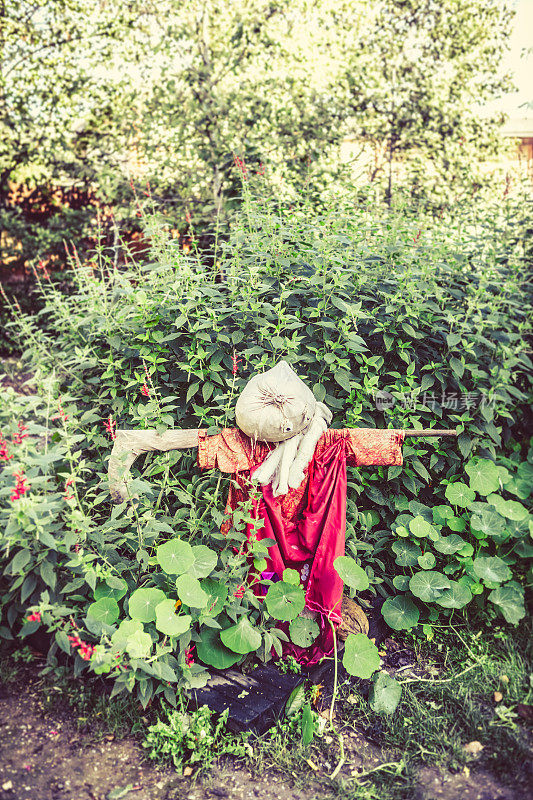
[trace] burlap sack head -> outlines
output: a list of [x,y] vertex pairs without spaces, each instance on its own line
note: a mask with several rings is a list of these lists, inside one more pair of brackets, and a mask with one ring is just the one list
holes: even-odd
[[236,421],[238,426],[246,435],[259,441],[280,442],[288,439],[306,429],[314,415],[316,407],[316,401],[312,392],[285,361],[281,361],[273,368],[250,379],[238,399],[236,406]]

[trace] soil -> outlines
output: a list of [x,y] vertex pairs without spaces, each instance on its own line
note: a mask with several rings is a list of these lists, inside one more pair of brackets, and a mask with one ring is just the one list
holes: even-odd
[[[320,800],[344,794],[314,782],[311,773],[309,782],[303,787],[275,770],[265,770],[258,774],[236,762],[228,760],[199,781],[193,776],[185,777],[168,768],[161,768],[146,759],[145,750],[132,738],[121,739],[78,731],[75,715],[69,709],[57,709],[44,713],[39,692],[32,686],[31,675],[26,674],[23,681],[0,686],[0,800],[154,800],[257,800]],[[418,787],[414,795],[410,792],[404,796],[413,800],[525,800],[523,790],[517,793],[507,787],[499,786],[488,773],[480,772],[470,775],[468,770],[455,774],[428,767],[420,770]],[[357,787],[353,781],[362,770],[367,772],[390,758],[355,730],[344,733],[346,762],[340,776],[351,783],[351,792]],[[336,766],[325,762],[318,765],[318,776],[325,774]]]

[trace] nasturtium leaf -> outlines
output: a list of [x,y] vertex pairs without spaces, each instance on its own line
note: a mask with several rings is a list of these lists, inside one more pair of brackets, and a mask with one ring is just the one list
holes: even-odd
[[409,580],[409,576],[405,575],[396,575],[393,580],[394,587],[400,591],[406,591],[408,588]]
[[96,601],[100,600],[101,598],[108,597],[118,601],[127,593],[128,585],[123,579],[116,579],[117,583],[113,586],[108,585],[108,583],[104,581],[98,582],[94,590],[94,597]]
[[260,647],[262,639],[260,632],[252,626],[247,616],[241,616],[238,623],[220,632],[220,638],[224,645],[234,652],[241,654],[246,654],[255,651]]
[[157,560],[163,571],[168,574],[175,575],[180,575],[188,572],[192,566],[195,559],[192,547],[189,543],[177,538],[168,541],[158,547],[156,553]]
[[401,525],[396,527],[394,533],[401,538],[407,538],[409,537],[409,533],[408,529],[404,526]]
[[349,634],[345,641],[345,647],[343,657],[343,665],[347,672],[353,676],[366,679],[371,677],[374,672],[379,669],[380,663],[380,659],[378,649],[374,643],[363,633],[357,634]]
[[269,614],[276,619],[282,621],[290,621],[296,618],[301,612],[305,605],[305,595],[301,586],[294,586],[283,581],[279,581],[269,587],[268,591],[265,598],[265,603]]
[[[233,652],[224,645],[220,638],[220,630],[207,627],[202,627],[200,635],[200,639],[196,644],[196,650],[198,657],[203,663],[218,669],[226,669],[234,665],[242,656]],[[222,629],[228,628],[231,624],[228,618],[223,615],[218,620]]]
[[446,537],[442,537],[434,543],[434,549],[443,554],[448,555],[458,552],[466,543],[464,539],[456,534],[452,534]]
[[306,703],[303,707],[301,721],[301,743],[305,748],[312,741],[315,730],[315,721],[310,703]]
[[495,583],[500,583],[512,579],[512,572],[505,562],[500,557],[479,556],[473,560],[473,568],[476,575],[483,580]]
[[185,574],[177,577],[176,582],[176,587],[178,596],[181,601],[188,606],[201,609],[205,608],[208,600],[208,596],[197,579]]
[[150,622],[155,620],[155,609],[158,604],[166,599],[164,592],[156,588],[140,588],[133,592],[129,600],[128,610],[131,617],[142,622]]
[[267,570],[267,560],[264,558],[255,558],[253,562],[254,568],[258,573],[261,573]]
[[439,605],[445,608],[454,609],[458,609],[462,608],[472,600],[472,594],[469,588],[456,581],[450,581],[451,585],[449,589],[446,590],[434,601]]
[[292,620],[289,626],[289,632],[291,640],[293,643],[301,647],[309,647],[315,640],[319,633],[319,627],[315,620],[301,617],[297,617],[296,619]]
[[420,547],[413,543],[403,540],[394,541],[391,548],[396,555],[396,563],[400,566],[416,566],[418,557],[422,554]]
[[426,571],[419,572],[412,576],[409,583],[409,587],[412,594],[425,602],[431,602],[437,599],[441,595],[444,590],[450,588],[450,581],[445,575],[437,571]]
[[402,689],[400,683],[386,672],[382,671],[374,676],[373,683],[370,690],[369,697],[370,706],[375,713],[390,715],[394,713],[401,699]]
[[128,654],[132,658],[146,658],[150,653],[152,646],[152,640],[150,635],[140,630],[137,630],[130,635],[126,644],[125,649]]
[[204,608],[203,613],[212,617],[216,617],[223,609],[228,593],[227,585],[210,578],[200,581],[201,588],[206,594],[208,599]]
[[523,588],[514,582],[499,587],[490,592],[488,599],[498,606],[507,622],[516,625],[524,617],[526,613],[524,605],[524,593]]
[[449,502],[454,506],[467,507],[475,500],[475,492],[462,482],[457,482],[446,486],[445,495]]
[[175,608],[176,602],[171,599],[166,599],[156,606],[156,628],[164,634],[170,636],[179,636],[190,628],[191,619],[190,615],[183,614],[178,615]]
[[456,532],[463,532],[466,527],[466,521],[461,517],[457,516],[453,516],[446,521],[446,524],[448,528]]
[[215,568],[217,564],[218,558],[217,554],[211,549],[204,545],[196,545],[191,548],[194,556],[194,561],[188,571],[188,574],[195,578],[206,578]]
[[296,586],[300,585],[300,575],[297,570],[292,569],[288,568],[283,571],[282,578],[285,582]]
[[383,605],[381,611],[386,623],[394,630],[406,630],[412,628],[418,623],[420,613],[418,608],[409,597],[399,596],[388,598]]
[[487,503],[483,511],[472,515],[470,522],[471,528],[488,536],[497,536],[505,531],[506,521],[496,510]]
[[431,523],[433,518],[432,513],[432,509],[416,500],[410,500],[409,503],[409,510],[414,517],[419,516],[423,517],[428,523]]
[[428,536],[432,533],[438,534],[434,527],[421,516],[416,516],[409,524],[409,529],[416,537],[421,538]]
[[471,489],[485,496],[498,490],[500,486],[499,474],[497,466],[491,460],[479,458],[470,460],[466,465],[465,470],[470,478],[469,483]]
[[474,549],[471,543],[467,542],[462,546],[460,550],[457,551],[457,554],[462,557],[468,558],[472,556],[474,552]]
[[117,603],[113,598],[107,597],[103,597],[91,604],[90,604],[87,610],[87,616],[91,617],[99,622],[109,625],[111,625],[119,618],[119,607]]
[[111,642],[113,646],[119,649],[124,649],[131,636],[138,631],[144,632],[142,623],[137,620],[123,620],[120,624],[118,629],[111,635]]
[[365,591],[369,586],[369,580],[365,570],[356,563],[354,559],[348,556],[339,556],[334,560],[333,565],[338,574],[345,584],[358,591]]
[[429,570],[433,569],[436,563],[436,559],[433,553],[428,551],[422,555],[418,557],[418,564],[422,569]]
[[509,519],[516,521],[520,521],[528,517],[529,513],[527,509],[519,502],[511,500],[504,500],[500,495],[492,494],[487,497],[487,502],[494,506],[499,514]]
[[454,511],[450,506],[444,505],[433,506],[432,511],[433,521],[435,524],[444,525],[447,519],[449,519],[454,516]]

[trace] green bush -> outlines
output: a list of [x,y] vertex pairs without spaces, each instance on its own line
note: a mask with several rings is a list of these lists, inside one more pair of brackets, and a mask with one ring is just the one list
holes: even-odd
[[[200,686],[208,677],[191,648],[205,665],[225,667],[255,652],[266,660],[287,635],[277,627],[275,603],[261,604],[245,581],[248,568],[244,527],[251,519],[247,506],[236,514],[228,538],[219,533],[226,478],[198,472],[191,454],[173,452],[144,458],[131,485],[139,502],[110,507],[105,464],[111,445],[106,427],[202,427],[214,431],[233,422],[234,400],[251,374],[286,357],[334,413],[333,427],[457,427],[459,439],[409,439],[404,446],[405,466],[349,471],[347,550],[365,570],[371,590],[385,596],[384,617],[397,630],[421,623],[429,636],[432,622],[477,607],[516,624],[524,614],[523,594],[531,548],[528,503],[532,457],[526,441],[529,361],[525,339],[528,310],[523,288],[528,254],[513,225],[514,210],[471,209],[470,217],[436,222],[394,213],[378,218],[365,209],[333,208],[319,216],[303,205],[285,209],[246,197],[244,208],[212,265],[182,253],[156,218],[145,218],[146,234],[153,243],[149,260],[120,271],[100,252],[95,266],[72,265],[73,292],[65,296],[50,282],[41,283],[44,308],[34,319],[17,313],[13,322],[40,391],[35,397],[8,395],[0,423],[9,456],[1,477],[2,557],[6,565],[1,595],[3,636],[29,635],[43,622],[54,635],[51,663],[60,649],[76,655],[75,670],[90,668],[115,678],[115,692],[136,687],[145,705],[156,692],[175,702],[174,688]],[[196,574],[174,573],[168,559],[186,553]],[[260,567],[265,545],[255,541],[251,553]]]

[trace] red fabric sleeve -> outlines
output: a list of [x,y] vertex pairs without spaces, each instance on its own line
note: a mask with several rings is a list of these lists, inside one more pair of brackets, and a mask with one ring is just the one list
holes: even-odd
[[402,449],[404,438],[404,431],[389,429],[375,429],[355,428],[342,431],[346,434],[346,448],[347,464],[358,466],[387,466],[403,464]]

